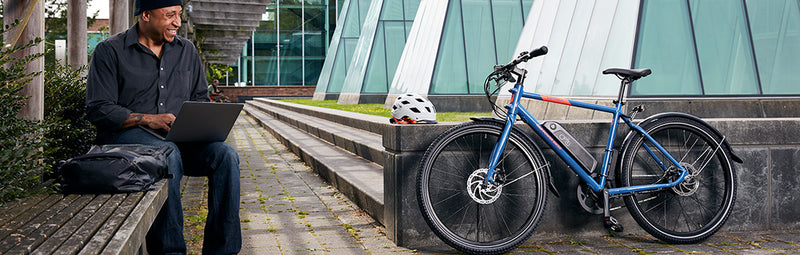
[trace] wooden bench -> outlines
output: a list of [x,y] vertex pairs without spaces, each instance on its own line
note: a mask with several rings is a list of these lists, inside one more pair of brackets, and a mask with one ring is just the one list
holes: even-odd
[[156,184],[156,190],[125,194],[75,195],[52,194],[33,196],[9,203],[0,208],[0,254],[133,254],[142,253],[145,236],[167,197],[167,180],[162,180]]

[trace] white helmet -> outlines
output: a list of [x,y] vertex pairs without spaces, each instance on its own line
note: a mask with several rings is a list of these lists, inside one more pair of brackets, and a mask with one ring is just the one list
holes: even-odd
[[432,103],[425,98],[415,93],[408,93],[399,96],[395,101],[392,108],[393,121],[401,124],[421,122],[432,124],[437,123],[436,118],[436,112]]

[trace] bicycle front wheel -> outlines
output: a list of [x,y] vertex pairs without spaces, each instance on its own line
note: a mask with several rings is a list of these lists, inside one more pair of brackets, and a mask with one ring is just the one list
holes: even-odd
[[[642,192],[625,197],[626,206],[633,217],[641,227],[654,236],[668,243],[696,243],[704,240],[714,234],[724,223],[730,214],[734,203],[736,184],[735,174],[728,153],[721,140],[705,126],[693,120],[684,118],[664,118],[647,125],[642,128],[674,157],[679,164],[688,171],[688,177],[676,186],[658,191]],[[678,179],[678,168],[656,149],[654,145],[638,133],[624,150],[619,178],[623,187],[627,186],[666,183]]]
[[491,183],[484,187],[482,184],[486,177],[489,157],[502,132],[503,126],[497,123],[479,122],[472,122],[454,128],[437,138],[426,152],[421,163],[418,175],[418,201],[424,218],[433,231],[444,241],[454,248],[467,253],[493,254],[506,252],[516,247],[530,236],[538,223],[546,205],[546,198],[545,166],[540,153],[534,149],[524,134],[514,129],[510,135],[506,146],[499,159],[494,177],[495,183]]

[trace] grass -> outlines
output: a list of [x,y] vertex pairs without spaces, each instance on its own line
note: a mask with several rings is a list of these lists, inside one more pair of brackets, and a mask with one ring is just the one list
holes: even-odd
[[[367,104],[345,105],[338,104],[337,100],[320,100],[316,101],[309,99],[284,99],[280,101],[293,103],[340,110],[360,113],[384,117],[391,118],[391,113],[390,109],[386,109],[383,104]],[[491,112],[437,112],[437,121],[442,122],[459,122],[468,121],[470,117],[487,117],[491,115]]]

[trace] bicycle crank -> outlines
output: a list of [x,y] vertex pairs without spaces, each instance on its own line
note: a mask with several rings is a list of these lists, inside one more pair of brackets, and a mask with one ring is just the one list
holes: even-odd
[[599,205],[601,202],[591,190],[589,187],[583,184],[579,184],[577,187],[577,193],[576,191],[578,201],[580,205],[586,212],[597,215],[603,214],[603,208]]
[[484,188],[483,184],[489,170],[484,168],[485,169],[479,169],[473,172],[469,177],[466,184],[467,191],[471,198],[476,202],[482,204],[490,204],[494,202],[498,199],[501,194],[502,190],[502,186],[495,183],[488,183]]

